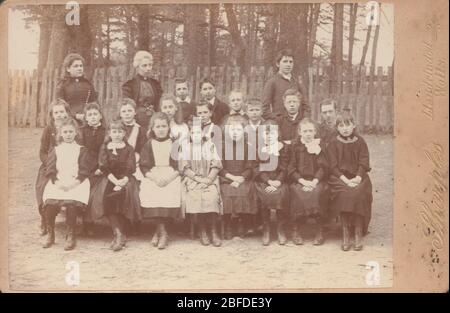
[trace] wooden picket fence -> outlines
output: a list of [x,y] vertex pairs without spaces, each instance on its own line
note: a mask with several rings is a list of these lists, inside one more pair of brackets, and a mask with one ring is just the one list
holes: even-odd
[[[384,69],[380,67],[372,71],[368,68],[363,67],[360,75],[357,66],[350,71],[338,70],[338,81],[332,81],[329,77],[329,68],[316,66],[309,69],[308,82],[308,95],[312,109],[312,117],[316,120],[320,120],[319,104],[321,100],[332,97],[336,99],[340,108],[350,109],[358,121],[359,128],[366,132],[393,132],[393,71],[391,67]],[[37,71],[9,71],[9,127],[43,127],[48,121],[48,106],[55,97],[57,84],[61,77],[61,72],[59,68],[45,69],[38,78]],[[252,67],[249,75],[242,74],[239,67],[218,66],[197,68],[196,74],[187,78],[190,85],[191,99],[199,100],[199,85],[202,77],[211,77],[216,83],[217,96],[225,100],[231,89],[239,89],[246,93],[248,97],[261,98],[264,84],[273,73],[273,69],[264,67]],[[129,66],[121,66],[95,69],[91,80],[98,94],[98,101],[103,107],[103,113],[108,120],[117,114],[117,105],[122,95],[121,87],[124,82],[133,77],[135,71]],[[175,81],[176,77],[186,77],[187,67],[176,67],[161,68],[155,76],[160,82],[164,91],[170,93],[174,93]],[[331,85],[338,86],[337,90],[331,93]]]

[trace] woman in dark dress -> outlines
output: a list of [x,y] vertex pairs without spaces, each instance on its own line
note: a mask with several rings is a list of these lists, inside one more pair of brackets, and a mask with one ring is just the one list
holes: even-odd
[[96,101],[97,97],[94,87],[84,76],[84,68],[85,60],[81,55],[74,53],[70,53],[64,59],[63,64],[64,78],[59,83],[56,90],[56,97],[64,100],[69,104],[70,114],[77,121],[78,125],[82,125],[84,122],[84,106],[90,102]]
[[331,208],[333,212],[340,214],[343,231],[342,249],[346,251],[350,249],[350,244],[349,240],[350,228],[354,227],[355,240],[354,245],[354,249],[358,251],[362,249],[362,236],[367,234],[368,226],[371,218],[372,194],[372,186],[371,181],[367,173],[371,170],[369,160],[369,153],[367,144],[361,136],[355,133],[355,123],[353,118],[348,112],[338,116],[336,123],[338,134],[334,140],[327,146],[327,157],[331,173],[329,180],[331,192]]
[[153,62],[153,57],[149,52],[141,50],[134,55],[133,65],[136,71],[135,77],[125,83],[122,87],[122,96],[125,98],[130,98],[134,100],[136,104],[136,122],[143,127],[147,129],[151,117],[154,112],[159,111],[159,104],[162,93],[162,89],[160,83],[151,77]]

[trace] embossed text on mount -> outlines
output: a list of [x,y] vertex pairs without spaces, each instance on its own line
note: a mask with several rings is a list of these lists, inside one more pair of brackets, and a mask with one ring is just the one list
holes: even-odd
[[440,250],[444,248],[445,224],[445,196],[448,190],[446,183],[446,177],[448,174],[448,168],[445,164],[444,153],[443,147],[437,143],[433,143],[433,146],[431,150],[425,150],[424,152],[428,160],[430,160],[433,164],[433,169],[429,176],[431,176],[433,185],[432,190],[432,197],[431,201],[421,201],[421,209],[419,213],[422,222],[423,232],[426,237],[432,237],[432,245],[436,250]]
[[424,93],[421,97],[422,113],[431,120],[433,120],[434,112],[434,97],[441,97],[446,95],[447,91],[446,75],[447,61],[441,58],[435,61],[435,55],[434,50],[435,44],[438,39],[438,32],[440,25],[434,16],[433,20],[427,23],[426,29],[430,34],[430,39],[422,41],[423,55],[426,63],[423,72],[423,78],[421,84],[421,91],[419,91],[418,96]]

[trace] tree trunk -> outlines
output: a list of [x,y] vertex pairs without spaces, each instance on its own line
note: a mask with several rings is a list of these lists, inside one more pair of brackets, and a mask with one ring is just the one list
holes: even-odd
[[240,67],[245,69],[246,67],[245,57],[246,55],[247,46],[243,40],[240,32],[239,27],[238,21],[236,15],[234,11],[233,4],[229,3],[225,3],[224,5],[226,13],[229,26],[229,31],[232,38],[233,43],[234,47],[233,51],[235,51],[234,59],[236,60],[236,64]]
[[360,85],[360,80],[362,68],[365,64],[366,57],[370,41],[371,33],[372,29],[372,25],[369,25],[367,31],[366,36],[365,43],[363,47],[363,50],[360,62],[358,71],[357,84],[357,91],[359,91]]
[[355,3],[354,4],[350,4],[350,16],[349,27],[350,25],[349,32],[349,41],[348,60],[348,69],[351,69],[353,62],[353,54],[354,42],[354,38],[356,27],[358,5],[359,4]]
[[127,56],[128,60],[132,60],[134,56],[135,52],[135,37],[133,23],[132,17],[132,13],[126,8],[126,24],[127,32],[126,30],[127,38],[127,42],[126,40],[127,48]]
[[320,3],[315,3],[317,4],[312,4],[312,6],[309,29],[310,29],[308,36],[308,58],[310,64],[312,61],[314,50],[316,39],[316,34],[317,30],[320,11]]
[[139,12],[138,17],[138,50],[149,50],[150,43],[149,34],[150,34],[149,27],[149,9],[148,5],[137,5],[138,11]]
[[106,23],[107,27],[106,32],[106,66],[109,66],[111,63],[111,56],[110,49],[111,51],[110,42],[110,35],[111,31],[110,16],[109,11],[107,8],[106,15]]
[[303,84],[308,90],[308,70],[309,66],[308,49],[308,21],[307,23],[308,15],[308,4],[295,4],[299,6],[298,19],[298,25],[297,27],[298,31],[297,35],[298,44],[296,48],[296,53],[295,66],[302,79]]
[[342,68],[343,56],[343,4],[339,3],[334,4],[334,10],[333,33],[332,41],[331,58],[331,76],[332,80],[330,86],[330,91],[333,95],[333,93],[340,92],[342,86],[338,86],[338,77],[339,73],[338,69]]
[[97,29],[96,40],[96,45],[97,55],[96,66],[100,66],[101,67],[105,66],[105,62],[103,54],[104,45],[103,40],[103,32],[100,26],[98,30]]
[[183,48],[186,62],[189,66],[187,76],[195,75],[197,68],[200,64],[201,59],[203,54],[202,47],[205,40],[203,36],[203,30],[199,27],[199,23],[204,21],[203,17],[204,18],[202,10],[200,6],[196,4],[184,4],[185,11],[183,35]]
[[84,57],[85,61],[85,72],[87,77],[90,77],[92,73],[92,38],[91,29],[89,21],[89,5],[80,5],[80,25],[65,25],[69,37],[68,40],[68,48],[70,52],[78,53]]
[[38,65],[37,69],[38,77],[40,77],[44,68],[46,67],[49,48],[51,37],[50,37],[52,29],[52,24],[50,20],[50,19],[43,18],[43,19],[39,25],[40,27],[39,49],[38,56]]
[[50,69],[61,66],[64,58],[68,51],[68,33],[65,21],[65,16],[60,8],[55,8],[54,12],[56,17],[52,22],[51,29],[50,42],[48,46],[48,52],[47,56],[46,67]]
[[217,4],[210,4],[209,7],[210,18],[209,21],[209,37],[208,44],[209,42],[208,49],[208,62],[209,66],[214,66],[216,63],[216,29],[214,25],[217,23],[219,14],[219,5]]
[[275,4],[268,4],[267,6],[266,23],[265,21],[264,38],[263,36],[264,43],[263,47],[264,53],[264,63],[268,65],[273,65],[275,56],[276,46],[277,46],[276,39],[277,18],[276,14],[277,8],[276,10]]
[[371,68],[375,68],[376,64],[377,50],[377,46],[378,42],[380,25],[378,24],[375,29],[375,32],[372,47],[371,65]]

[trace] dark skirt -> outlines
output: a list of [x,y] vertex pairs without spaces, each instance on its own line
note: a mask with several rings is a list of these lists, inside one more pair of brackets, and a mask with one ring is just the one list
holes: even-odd
[[296,218],[299,217],[305,217],[317,215],[321,217],[325,216],[327,212],[325,211],[328,209],[329,189],[326,183],[320,182],[314,190],[308,192],[303,190],[301,184],[297,183],[290,185],[290,208],[292,217]]
[[107,177],[103,176],[101,180],[94,188],[91,193],[89,204],[92,219],[95,220],[99,219],[113,213],[121,214],[132,222],[139,221],[141,220],[141,211],[139,199],[139,193],[137,180],[132,176],[126,186],[120,192],[113,191],[114,185],[109,181]]
[[236,216],[239,214],[257,214],[257,209],[255,195],[255,188],[253,183],[246,181],[237,188],[231,186],[230,184],[226,183],[221,184],[220,189],[222,194],[223,208],[223,214],[231,214],[232,216]]
[[58,213],[62,206],[66,207],[73,207],[77,209],[82,212],[84,212],[87,206],[83,203],[75,200],[61,200],[51,199],[47,199],[43,205],[43,208],[48,207],[46,206],[57,207],[58,209]]
[[179,208],[165,208],[161,207],[155,208],[146,208],[142,207],[142,218],[167,218],[176,219],[180,218],[181,214],[181,209]]
[[271,193],[266,193],[265,189],[268,185],[264,183],[256,182],[255,184],[256,194],[260,202],[261,208],[281,210],[285,209],[288,210],[289,208],[289,189],[287,185],[283,183],[275,192]]
[[39,168],[35,186],[36,198],[39,212],[42,216],[43,212],[43,195],[45,187],[47,184],[49,180],[46,176],[45,173],[45,164],[44,166],[43,162]]
[[[94,176],[89,177],[90,185],[90,194],[92,195],[96,189],[98,184],[102,181],[102,176],[98,175],[94,175]],[[94,222],[95,219],[94,219],[92,210],[90,204],[92,203],[89,203],[84,213],[83,218],[84,222],[90,223]]]
[[343,181],[334,176],[329,177],[330,195],[330,207],[333,212],[337,214],[343,213],[353,213],[362,216],[364,220],[364,233],[366,233],[371,219],[371,210],[373,197],[372,194],[372,186],[371,181],[368,175],[364,175],[360,184],[356,187],[348,187]]

